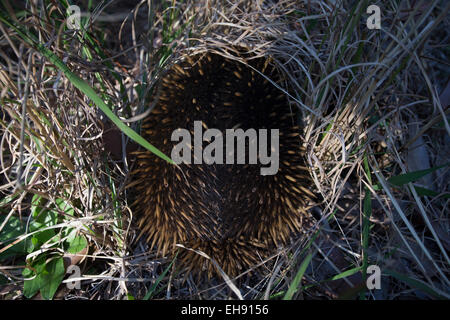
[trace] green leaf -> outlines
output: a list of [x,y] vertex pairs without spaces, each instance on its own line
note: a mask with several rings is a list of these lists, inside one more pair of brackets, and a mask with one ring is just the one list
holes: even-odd
[[34,218],[38,217],[42,209],[45,204],[45,201],[41,196],[34,194],[31,201],[31,208],[30,208],[33,218]]
[[[44,207],[47,200],[35,195],[32,200],[31,210],[33,219],[30,223],[30,227],[29,228],[30,232],[35,232],[40,230],[58,224],[58,213],[53,210],[48,209]],[[26,242],[27,249],[28,253],[36,251],[41,245],[49,240],[54,237],[56,233],[54,229],[47,229],[36,233],[29,239]]]
[[[2,230],[0,234],[0,242],[6,241],[16,237],[19,236],[24,233],[25,229],[25,227],[21,222],[19,218],[15,216],[11,216],[8,220],[8,221]],[[0,215],[0,225],[3,224],[6,218],[6,215]]]
[[38,245],[42,244],[46,242],[50,239],[55,236],[55,231],[52,229],[47,229],[49,230],[44,230],[33,235],[32,237],[32,241],[34,245]]
[[74,216],[74,211],[73,207],[64,200],[59,198],[57,198],[55,202],[59,209],[66,214],[72,216]]
[[[14,241],[14,239],[25,233],[25,226],[21,223],[20,219],[14,216],[11,216],[6,224],[0,233],[0,243],[2,243],[0,249],[4,247]],[[26,249],[25,240],[14,245],[6,250],[0,254],[0,260],[4,259],[8,257],[27,253]],[[0,214],[0,226],[6,220],[6,216]]]
[[42,298],[47,300],[51,300],[56,292],[64,277],[65,273],[63,258],[59,257],[48,260],[47,257],[43,257],[32,264],[33,272],[29,267],[22,272],[23,277],[29,278],[36,275],[33,279],[24,281],[24,296],[31,299],[38,291],[40,291]]
[[0,200],[0,207],[8,205],[8,204],[16,198],[18,197],[19,193],[15,192],[17,193],[11,194],[5,197]]
[[69,243],[67,250],[68,253],[75,254],[83,250],[87,245],[87,241],[84,236],[82,236],[78,235],[69,240],[68,238],[67,242]]
[[30,278],[34,276],[35,276],[33,279],[24,281],[24,288],[23,293],[26,298],[30,298],[32,297],[39,291],[40,287],[40,274],[45,267],[45,260],[46,259],[42,258],[34,262],[31,267],[36,271],[34,271],[33,272],[31,268],[25,268],[22,273],[22,275],[26,278]]
[[37,276],[31,280],[25,280],[24,283],[23,293],[26,298],[31,298],[38,292],[40,287],[39,284],[40,279],[39,276]]
[[31,232],[36,231],[44,227],[50,226],[54,225],[58,223],[58,213],[52,210],[45,208],[46,200],[41,198],[39,195],[35,199],[35,195],[32,200],[31,211],[34,223],[30,228]]
[[47,300],[51,300],[56,292],[64,277],[65,273],[64,263],[62,256],[52,260],[47,263],[45,267],[45,272],[41,272],[41,276],[40,291],[43,298]]
[[311,253],[307,255],[307,256],[303,261],[294,279],[290,285],[288,289],[288,290],[283,298],[283,300],[291,300],[294,294],[299,286],[305,272],[312,258],[312,253]]

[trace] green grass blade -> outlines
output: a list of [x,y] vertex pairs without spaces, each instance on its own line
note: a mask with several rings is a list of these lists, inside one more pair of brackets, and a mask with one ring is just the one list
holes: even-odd
[[310,262],[312,258],[312,253],[311,253],[307,255],[307,256],[303,261],[294,279],[290,285],[288,290],[283,298],[283,300],[292,300],[292,298],[297,289]]
[[417,180],[424,176],[433,172],[439,169],[447,166],[450,165],[450,163],[447,163],[440,166],[436,166],[428,169],[416,171],[404,174],[402,174],[392,177],[388,180],[388,182],[396,186],[401,186],[410,182],[416,181]]
[[143,300],[149,300],[155,293],[155,291],[158,285],[166,275],[168,271],[169,271],[176,259],[178,254],[178,251],[174,258],[169,265],[163,272],[156,280],[144,297]]
[[449,297],[445,297],[429,286],[423,282],[415,279],[413,279],[405,275],[389,269],[384,269],[384,273],[385,273],[405,283],[411,287],[414,288],[418,289],[426,293],[427,293],[436,298],[444,299],[444,298],[448,299]]
[[[414,186],[415,191],[416,191],[419,196],[426,196],[435,197],[440,195],[438,192],[425,188],[418,186]],[[441,194],[441,195],[444,198],[448,199],[450,198],[450,194]]]
[[326,281],[333,280],[337,280],[345,278],[357,273],[361,271],[362,269],[362,267],[356,267],[351,269],[350,269],[343,272],[334,276],[328,280]]

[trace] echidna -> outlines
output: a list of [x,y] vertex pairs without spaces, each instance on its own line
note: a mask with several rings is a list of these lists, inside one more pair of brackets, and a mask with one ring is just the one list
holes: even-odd
[[[288,242],[291,235],[301,229],[306,206],[313,194],[310,190],[311,183],[304,159],[304,150],[301,146],[301,128],[297,125],[298,113],[289,106],[285,94],[267,79],[280,83],[280,73],[263,58],[247,59],[247,64],[211,52],[187,57],[172,67],[163,78],[159,101],[143,123],[142,136],[168,156],[178,141],[171,141],[172,132],[179,128],[187,129],[194,135],[194,121],[201,121],[204,128],[215,128],[223,131],[233,128],[248,129],[279,129],[279,168],[275,175],[260,175],[261,163],[251,164],[180,164],[181,170],[147,151],[137,152],[137,168],[134,173],[136,196],[135,206],[139,214],[139,228],[152,247],[156,245],[160,254],[174,252],[175,244],[180,243],[186,247],[202,251],[214,259],[223,270],[230,275],[235,275],[258,263],[277,245]],[[216,271],[211,262],[193,251],[182,249],[179,256],[183,266],[194,271],[208,270],[209,276]]]

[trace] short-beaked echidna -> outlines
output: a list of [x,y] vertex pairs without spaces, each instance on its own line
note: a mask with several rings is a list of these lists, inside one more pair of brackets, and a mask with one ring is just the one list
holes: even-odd
[[[194,121],[201,121],[204,128],[217,128],[225,134],[225,129],[279,129],[279,169],[275,175],[260,175],[260,168],[264,167],[259,161],[255,164],[180,164],[181,170],[147,151],[137,152],[137,168],[134,172],[134,182],[136,193],[135,207],[138,213],[139,228],[152,247],[156,245],[160,253],[165,254],[173,251],[178,243],[190,248],[202,251],[214,259],[227,274],[234,275],[258,263],[277,245],[288,242],[291,235],[299,231],[308,201],[313,197],[308,171],[305,166],[304,153],[299,135],[301,131],[298,125],[298,113],[289,106],[285,94],[268,79],[276,83],[281,80],[278,71],[264,58],[248,59],[247,64],[212,53],[207,53],[186,57],[174,66],[163,76],[159,100],[154,108],[144,121],[141,135],[169,157],[172,149],[179,142],[171,141],[172,132],[179,128],[188,129],[193,137]],[[177,260],[185,267],[196,271],[207,270],[210,275],[216,271],[214,265],[202,256],[182,248]],[[253,69],[259,70],[265,77]]]

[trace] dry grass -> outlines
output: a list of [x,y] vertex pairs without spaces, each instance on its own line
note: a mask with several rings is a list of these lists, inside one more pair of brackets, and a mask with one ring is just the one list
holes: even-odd
[[[273,1],[143,1],[135,6],[125,5],[125,0],[89,9],[92,14],[84,33],[65,28],[64,1],[42,1],[46,6],[29,3],[22,9],[11,3],[2,8],[11,21],[34,33],[41,43],[64,61],[68,68],[92,86],[105,103],[133,129],[139,130],[140,121],[157,98],[158,80],[163,70],[185,54],[210,50],[233,58],[234,46],[242,46],[258,56],[271,56],[277,66],[287,77],[283,91],[289,96],[293,107],[302,110],[305,129],[304,143],[315,191],[322,199],[311,211],[312,224],[305,227],[303,235],[268,261],[262,261],[258,273],[246,272],[234,280],[225,276],[206,281],[176,272],[176,262],[156,257],[156,252],[141,241],[134,242],[138,233],[133,224],[132,198],[126,186],[132,164],[127,156],[132,142],[119,131],[114,130],[105,115],[59,70],[38,51],[25,43],[13,28],[0,21],[1,155],[1,231],[15,216],[26,226],[30,224],[32,195],[41,195],[47,208],[56,208],[58,223],[46,227],[57,232],[35,252],[0,259],[0,294],[7,299],[22,298],[23,267],[42,256],[67,258],[67,263],[81,266],[81,290],[69,290],[62,284],[55,297],[70,299],[123,299],[129,296],[174,299],[281,298],[293,283],[301,283],[301,287],[293,292],[293,299],[337,298],[412,299],[449,297],[449,179],[448,165],[417,180],[408,179],[401,185],[392,184],[392,177],[445,164],[450,157],[448,105],[442,94],[449,76],[449,5],[444,1],[384,1],[378,3],[382,12],[382,30],[370,30],[365,26],[367,1]],[[65,250],[65,233],[69,229],[88,240],[88,249],[74,255]],[[381,290],[364,290],[365,267],[377,264],[383,272]],[[312,258],[300,282],[296,274],[309,253]],[[23,243],[33,236],[28,230],[13,239]],[[61,199],[74,211],[72,215],[60,207]],[[87,12],[86,2],[79,6]],[[130,14],[111,16],[117,12]],[[342,279],[329,280],[337,275]]]

